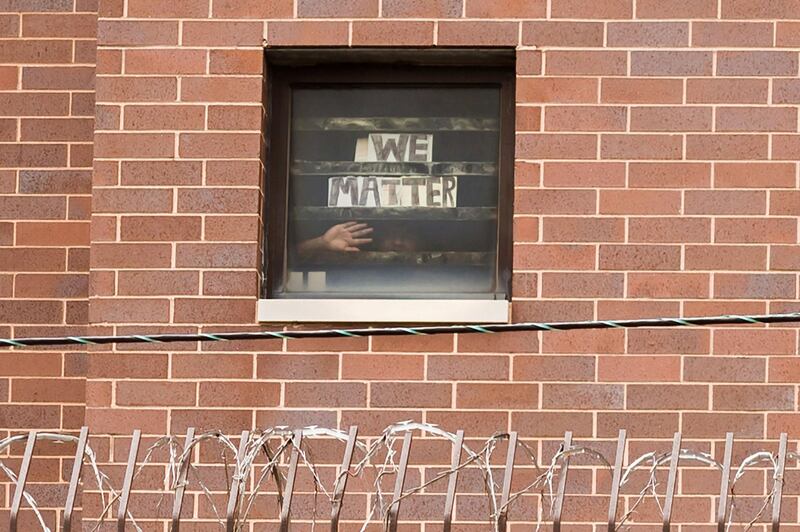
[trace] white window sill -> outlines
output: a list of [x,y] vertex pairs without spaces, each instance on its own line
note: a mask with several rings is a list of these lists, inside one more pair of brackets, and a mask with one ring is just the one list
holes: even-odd
[[349,322],[376,323],[507,323],[509,319],[509,302],[504,300],[471,300],[459,299],[455,300],[435,299],[431,300],[369,299],[260,299],[258,303],[257,316],[259,322]]

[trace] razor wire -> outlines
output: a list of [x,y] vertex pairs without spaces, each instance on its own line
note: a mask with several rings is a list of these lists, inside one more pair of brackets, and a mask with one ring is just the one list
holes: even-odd
[[[318,471],[319,465],[313,459],[308,441],[319,437],[347,442],[348,434],[340,430],[313,426],[302,429],[302,443],[295,442],[295,431],[283,426],[276,426],[252,433],[238,452],[231,438],[217,430],[199,433],[184,445],[174,436],[160,437],[148,447],[144,457],[135,469],[134,480],[148,465],[165,465],[163,485],[167,488],[158,500],[155,510],[156,517],[148,516],[139,519],[164,519],[158,515],[163,497],[193,483],[188,474],[185,481],[180,480],[181,469],[185,467],[192,476],[199,492],[209,505],[218,525],[224,529],[225,524],[213,496],[214,492],[192,462],[193,450],[202,443],[219,445],[227,492],[235,482],[244,487],[239,492],[237,503],[240,510],[235,520],[234,530],[242,532],[251,521],[250,513],[269,478],[273,478],[273,484],[280,508],[286,478],[280,467],[290,452],[296,452],[303,467],[309,472],[313,484],[312,531],[317,521],[318,497],[324,497],[330,505],[335,502],[334,490],[325,484]],[[420,432],[431,438],[457,443],[457,436],[431,424],[406,421],[387,426],[371,443],[355,440],[355,448],[363,455],[356,463],[335,475],[334,488],[344,476],[369,479],[368,515],[359,529],[364,532],[371,523],[382,522],[385,530],[389,510],[393,504],[425,491],[429,486],[468,467],[479,469],[488,506],[486,517],[494,532],[500,532],[499,517],[524,496],[531,495],[541,502],[536,518],[536,531],[553,517],[554,484],[570,458],[585,455],[594,466],[611,472],[610,462],[601,451],[588,445],[561,445],[546,465],[540,464],[534,449],[520,439],[516,442],[527,458],[526,466],[534,468],[536,475],[533,480],[510,495],[505,504],[498,503],[498,483],[493,472],[492,455],[502,440],[511,440],[509,432],[494,434],[474,450],[464,442],[461,450],[466,453],[466,458],[412,487],[403,490],[398,498],[388,499],[381,486],[381,480],[398,472],[396,444],[406,432]],[[729,487],[730,505],[725,517],[726,531],[736,522],[747,523],[744,530],[751,530],[775,495],[776,486],[785,480],[774,475],[777,468],[776,458],[771,452],[759,451],[744,457],[736,469]],[[672,457],[671,451],[661,452],[651,451],[634,458],[623,470],[619,487],[631,485],[636,471],[644,470],[647,478],[640,490],[634,491],[628,509],[616,524],[616,530],[627,530],[642,503],[651,496],[661,513],[664,509],[659,499],[657,473]],[[772,488],[763,497],[757,514],[736,521],[736,484],[755,467],[772,471]],[[99,463],[95,451],[87,444],[85,453],[102,506],[100,514],[94,518],[84,515],[84,524],[91,523],[89,530],[95,532],[107,521],[114,504],[119,502],[120,492],[114,489]],[[680,448],[679,458],[722,471],[723,465],[709,454]],[[26,490],[23,495],[43,531],[50,532],[35,499]],[[78,441],[75,436],[43,432],[36,435],[36,439],[64,443]],[[27,435],[16,435],[0,440],[0,452],[25,439]],[[0,468],[12,482],[16,482],[16,474],[0,460]],[[155,462],[154,458],[160,450],[167,450],[167,463]],[[138,532],[142,530],[128,509],[129,522]],[[786,459],[800,462],[800,453],[789,452]],[[266,459],[265,463],[257,463],[262,454]]]

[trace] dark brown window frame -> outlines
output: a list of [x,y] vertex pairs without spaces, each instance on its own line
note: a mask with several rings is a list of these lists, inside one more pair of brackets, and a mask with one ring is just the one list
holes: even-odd
[[[266,173],[264,186],[263,219],[263,273],[260,298],[272,299],[276,279],[282,279],[286,268],[286,244],[292,88],[296,86],[310,87],[319,86],[363,84],[383,85],[428,84],[439,87],[459,87],[491,84],[500,86],[500,134],[498,168],[497,242],[497,292],[504,292],[507,300],[511,301],[511,283],[513,259],[513,223],[515,123],[515,75],[512,60],[509,66],[508,53],[498,55],[496,49],[484,54],[459,49],[452,55],[438,49],[433,60],[425,61],[425,55],[403,50],[399,61],[387,52],[362,51],[363,61],[357,52],[334,52],[328,62],[324,62],[324,54],[311,56],[316,60],[295,66],[298,57],[308,59],[309,53],[294,55],[285,49],[274,63],[267,54],[265,93],[266,115],[264,129],[266,133],[263,152]],[[316,63],[322,56],[323,64]]]

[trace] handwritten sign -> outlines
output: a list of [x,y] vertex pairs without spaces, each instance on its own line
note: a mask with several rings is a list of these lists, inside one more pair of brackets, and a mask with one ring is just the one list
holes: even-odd
[[433,134],[381,133],[374,133],[365,138],[358,139],[356,147],[355,161],[360,162],[431,162],[433,151]]
[[364,176],[329,177],[328,186],[328,207],[408,207],[451,208],[457,206],[457,178],[453,176],[434,177],[420,176],[392,177]]

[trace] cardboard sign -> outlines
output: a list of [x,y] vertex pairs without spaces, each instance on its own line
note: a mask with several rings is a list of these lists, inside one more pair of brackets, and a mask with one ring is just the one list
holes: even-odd
[[355,156],[355,161],[360,162],[431,162],[433,151],[433,134],[379,133],[374,133],[365,138],[361,138],[357,140]]
[[420,176],[416,177],[345,176],[328,178],[328,207],[408,207],[451,208],[457,206],[457,178],[453,176],[435,177]]

